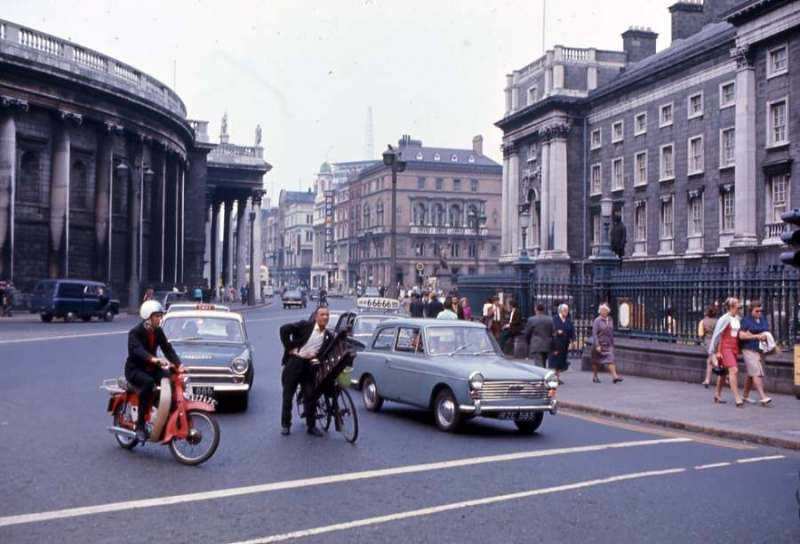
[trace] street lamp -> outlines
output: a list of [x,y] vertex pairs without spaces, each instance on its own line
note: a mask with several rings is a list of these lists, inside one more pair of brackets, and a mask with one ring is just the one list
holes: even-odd
[[609,197],[605,196],[600,200],[600,204],[602,223],[601,241],[597,256],[598,258],[607,259],[615,259],[618,257],[611,251],[609,234],[610,228],[610,223],[613,210],[613,200]]
[[520,224],[522,232],[522,246],[520,249],[520,261],[528,261],[527,241],[526,239],[527,233],[527,229],[530,225],[530,206],[526,204],[521,204],[519,207],[519,212]]
[[400,153],[393,149],[392,145],[388,145],[387,149],[383,154],[383,164],[391,168],[392,176],[391,207],[390,259],[390,278],[391,280],[389,297],[398,297],[397,286],[396,262],[397,258],[396,252],[397,210],[396,196],[397,190],[397,173],[405,170],[407,162],[400,160]]
[[479,239],[482,227],[486,222],[487,218],[483,212],[475,208],[470,209],[469,217],[476,234],[475,245],[475,273],[479,273]]

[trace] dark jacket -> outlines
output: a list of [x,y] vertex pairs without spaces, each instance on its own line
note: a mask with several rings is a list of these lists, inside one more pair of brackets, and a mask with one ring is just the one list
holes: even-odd
[[554,338],[552,342],[550,359],[551,363],[550,367],[555,369],[566,370],[569,352],[569,346],[575,337],[575,329],[569,315],[565,321],[557,314],[553,319]]
[[430,318],[436,318],[440,312],[444,310],[444,306],[438,299],[434,297],[434,299],[427,304],[425,313],[425,317]]
[[157,357],[157,351],[160,348],[165,357],[172,363],[176,365],[181,365],[180,359],[172,347],[161,328],[155,329],[155,345],[151,351],[148,341],[148,332],[143,321],[130,330],[128,337],[128,357],[125,366],[126,375],[130,370],[140,370],[148,372],[152,372],[157,368],[151,361],[151,357]]
[[[296,349],[300,349],[309,339],[317,323],[312,320],[284,324],[280,329],[280,338],[284,348],[282,360],[282,365],[285,365],[290,356],[290,352]],[[323,343],[320,349],[320,353],[326,350],[329,344],[333,341],[334,337],[330,331],[325,330]]]
[[[509,332],[512,336],[516,336],[520,335],[523,331],[523,327],[522,314],[520,308],[512,309],[513,313],[513,317],[510,321],[505,321],[504,324],[510,324]],[[512,314],[509,312],[509,316]]]
[[416,299],[411,302],[409,309],[410,316],[416,318],[420,318],[424,317],[425,313],[425,305],[420,299]]
[[528,353],[532,355],[539,353],[547,353],[551,352],[553,334],[554,330],[552,317],[542,314],[532,316],[528,319],[523,334],[528,344]]

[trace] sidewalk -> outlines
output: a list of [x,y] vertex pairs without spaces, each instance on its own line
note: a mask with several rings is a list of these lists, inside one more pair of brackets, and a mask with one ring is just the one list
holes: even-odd
[[[559,406],[571,410],[632,420],[667,427],[779,447],[800,450],[800,400],[788,395],[770,395],[773,400],[769,407],[747,404],[741,409],[736,408],[729,388],[723,390],[723,400],[727,400],[728,404],[713,404],[713,386],[706,390],[703,385],[624,376],[624,382],[614,385],[608,373],[600,375],[601,384],[592,383],[592,374],[588,372],[565,372],[562,377],[565,384],[558,389]],[[750,398],[759,399],[754,390]]]

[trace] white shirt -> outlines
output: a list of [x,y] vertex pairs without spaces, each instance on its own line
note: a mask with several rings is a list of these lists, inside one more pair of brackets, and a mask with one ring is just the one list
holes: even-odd
[[437,319],[450,320],[458,320],[458,318],[457,314],[450,309],[446,308],[440,312],[437,317]]
[[317,324],[316,324],[308,340],[297,353],[299,357],[307,359],[312,359],[316,357],[323,343],[325,337],[324,333],[325,331]]

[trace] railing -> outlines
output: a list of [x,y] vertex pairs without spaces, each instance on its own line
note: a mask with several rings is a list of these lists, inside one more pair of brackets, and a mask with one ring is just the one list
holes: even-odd
[[435,235],[446,235],[479,236],[488,236],[488,228],[481,228],[478,233],[474,227],[461,227],[439,226],[429,226],[415,225],[411,224],[409,231],[410,234]]
[[74,53],[74,58],[78,63],[100,71],[107,71],[107,60],[103,57],[91,51],[80,48],[75,48]]
[[223,158],[226,156],[241,157],[257,159],[263,159],[263,147],[257,146],[243,146],[227,143],[220,143],[210,154],[211,158]]
[[765,225],[765,239],[779,239],[782,233],[786,232],[788,229],[788,224],[781,222],[777,223],[771,223]]
[[0,23],[0,39],[5,39],[6,37],[6,27],[5,23]]
[[594,55],[592,49],[570,48],[565,47],[556,49],[561,51],[561,58],[566,61],[579,62],[583,62],[593,60]]
[[19,29],[19,41],[20,45],[55,55],[62,55],[63,45],[56,39],[52,37],[25,29]]
[[544,66],[546,60],[546,56],[539,57],[540,58],[519,70],[519,77],[525,76],[540,69]]

